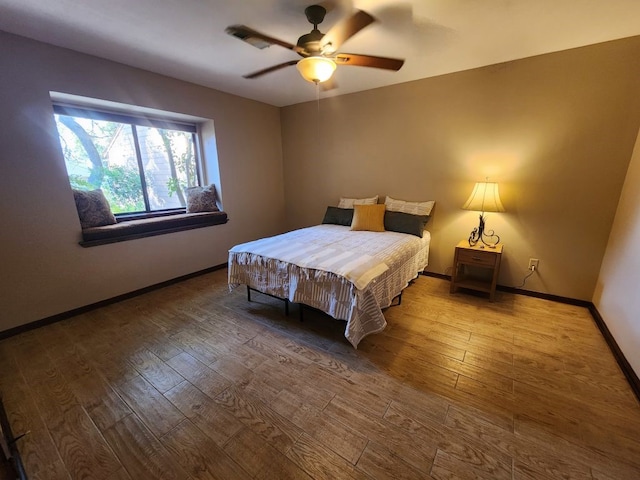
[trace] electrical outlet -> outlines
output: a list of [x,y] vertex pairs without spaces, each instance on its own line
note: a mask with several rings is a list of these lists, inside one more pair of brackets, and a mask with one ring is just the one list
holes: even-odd
[[531,270],[538,270],[539,266],[539,259],[534,258],[530,258],[529,260],[529,264],[528,269]]

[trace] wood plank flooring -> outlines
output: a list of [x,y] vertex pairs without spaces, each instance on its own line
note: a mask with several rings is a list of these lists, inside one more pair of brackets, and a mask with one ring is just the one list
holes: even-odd
[[314,311],[305,311],[305,322],[298,322],[296,305],[286,318],[280,301],[256,293],[249,304],[243,288],[228,293],[224,269],[4,340],[0,344],[0,387],[14,434],[31,432],[18,443],[30,479],[54,480],[59,479],[356,479],[627,480],[640,478],[640,406],[586,309],[498,291],[495,304],[475,295],[450,295],[448,282],[421,276],[405,291],[402,304],[385,310],[388,326],[384,332],[366,338],[355,351],[343,337],[344,324]]

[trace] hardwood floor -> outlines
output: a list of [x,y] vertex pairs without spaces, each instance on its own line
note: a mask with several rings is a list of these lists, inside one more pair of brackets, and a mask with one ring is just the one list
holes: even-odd
[[603,480],[640,478],[640,406],[586,309],[498,291],[495,304],[469,294],[450,295],[448,282],[422,276],[404,292],[402,304],[386,310],[387,330],[366,338],[355,351],[343,337],[344,323],[309,310],[300,324],[295,305],[289,318],[283,315],[283,303],[257,293],[250,304],[243,288],[228,293],[224,269],[7,339],[0,342],[0,386],[14,434],[30,431],[18,444],[30,479],[377,479],[580,479]]

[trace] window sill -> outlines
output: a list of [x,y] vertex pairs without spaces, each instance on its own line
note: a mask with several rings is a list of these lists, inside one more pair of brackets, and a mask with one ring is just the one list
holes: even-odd
[[202,213],[189,213],[124,221],[111,225],[89,228],[82,231],[82,241],[78,243],[84,247],[90,247],[112,243],[125,241],[205,227],[226,223],[228,220],[226,212],[206,212]]

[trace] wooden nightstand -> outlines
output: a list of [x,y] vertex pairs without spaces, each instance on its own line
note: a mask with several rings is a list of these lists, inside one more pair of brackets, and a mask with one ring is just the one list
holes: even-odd
[[[494,248],[486,247],[482,248],[478,245],[474,246],[469,246],[467,239],[459,242],[455,249],[453,271],[450,288],[450,293],[455,293],[459,287],[489,293],[490,302],[494,300],[502,253],[503,248],[503,244],[499,244]],[[475,275],[471,270],[482,271],[478,269],[485,270],[487,274],[486,278],[480,275]]]

